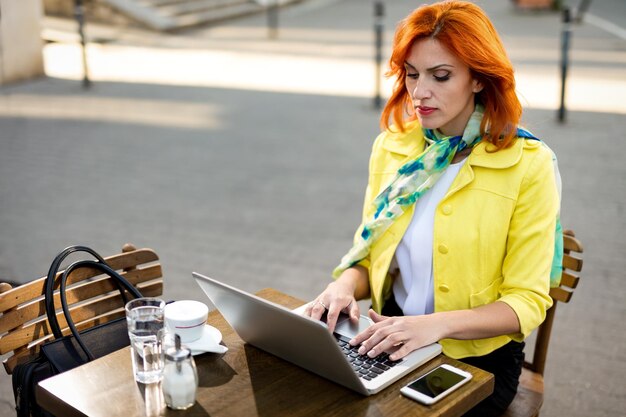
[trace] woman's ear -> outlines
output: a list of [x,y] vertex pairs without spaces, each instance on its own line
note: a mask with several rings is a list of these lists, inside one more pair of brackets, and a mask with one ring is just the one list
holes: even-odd
[[472,92],[476,94],[482,91],[484,87],[483,86],[483,85],[479,80],[473,79],[472,84]]

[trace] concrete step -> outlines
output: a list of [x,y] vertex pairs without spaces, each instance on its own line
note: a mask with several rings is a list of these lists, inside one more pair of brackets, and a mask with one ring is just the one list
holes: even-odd
[[112,7],[127,16],[153,29],[161,31],[171,31],[234,18],[242,16],[261,12],[266,9],[258,1],[244,0],[102,0]]
[[235,0],[188,0],[186,1],[179,1],[175,3],[160,6],[158,10],[160,14],[170,16],[177,16],[197,13],[201,13],[207,11],[219,9],[226,9],[233,10],[244,5],[248,7],[253,6],[255,10],[258,10],[258,4],[245,0],[233,1]]
[[247,2],[236,5],[232,5],[225,7],[213,8],[209,10],[205,10],[200,12],[184,14],[173,17],[172,19],[175,23],[177,29],[187,28],[204,24],[208,22],[212,22],[221,21],[237,17],[258,13],[264,10],[264,8],[254,3]]
[[144,4],[148,4],[154,6],[169,5],[179,3],[183,3],[188,0],[140,0],[140,2]]

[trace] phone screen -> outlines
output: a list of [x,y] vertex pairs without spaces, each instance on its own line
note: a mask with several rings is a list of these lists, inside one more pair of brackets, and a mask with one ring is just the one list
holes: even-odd
[[442,367],[439,367],[421,378],[410,384],[408,387],[417,391],[429,397],[433,398],[452,387],[463,380],[463,376]]

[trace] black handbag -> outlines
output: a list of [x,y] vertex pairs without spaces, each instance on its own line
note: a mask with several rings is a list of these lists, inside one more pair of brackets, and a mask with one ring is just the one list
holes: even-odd
[[[126,318],[122,317],[90,328],[82,332],[78,332],[71,317],[67,303],[65,291],[67,278],[72,271],[86,267],[100,270],[116,280],[119,286],[127,290],[135,297],[142,297],[141,293],[124,278],[104,263],[87,260],[75,262],[63,272],[60,283],[60,292],[61,304],[71,335],[58,337],[54,340],[41,346],[42,352],[57,373],[61,373],[120,349],[130,344],[127,327]],[[52,310],[47,312],[49,322],[52,329],[60,334],[60,330],[55,312]],[[52,293],[47,294],[46,299],[54,297]],[[127,301],[122,290],[123,302]]]
[[[67,280],[70,273],[80,268],[97,269],[112,278],[122,295],[124,304],[128,301],[124,289],[137,298],[143,296],[133,285],[109,266],[99,254],[86,246],[70,246],[57,255],[52,263],[45,281],[45,304],[48,321],[55,339],[42,345],[40,354],[33,360],[15,367],[12,378],[17,413],[18,417],[39,416],[50,416],[50,414],[40,409],[35,400],[34,395],[37,384],[42,380],[54,375],[61,373],[130,345],[125,316],[90,328],[78,333],[70,314],[65,292]],[[62,261],[73,252],[87,252],[98,260],[84,260],[75,262],[65,269],[61,277],[59,289],[62,309],[71,334],[63,337],[57,318],[54,303],[54,282]]]

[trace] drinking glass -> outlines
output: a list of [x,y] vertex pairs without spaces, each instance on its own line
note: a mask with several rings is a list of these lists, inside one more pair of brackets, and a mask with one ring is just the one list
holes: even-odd
[[128,302],[125,307],[131,350],[132,363],[135,380],[141,383],[147,384],[160,381],[163,373],[163,358],[161,354],[161,344],[159,338],[159,331],[163,329],[165,303],[162,299],[149,297],[135,299]]

